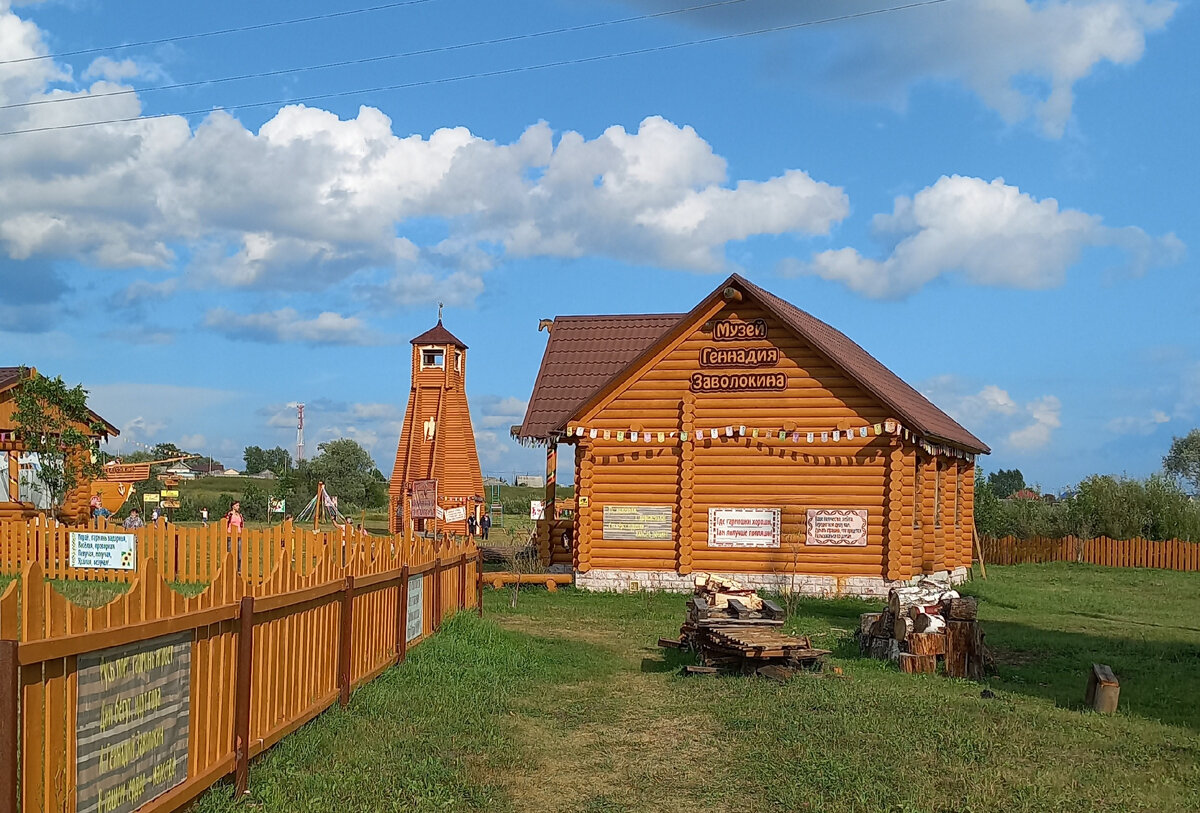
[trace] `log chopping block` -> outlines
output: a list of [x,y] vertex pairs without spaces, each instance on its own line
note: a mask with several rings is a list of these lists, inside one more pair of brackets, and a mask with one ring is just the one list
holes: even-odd
[[1108,665],[1100,664],[1093,664],[1090,671],[1086,695],[1086,703],[1096,711],[1102,713],[1114,713],[1117,709],[1120,689],[1119,682]]
[[899,656],[899,662],[901,670],[906,673],[917,674],[935,674],[937,665],[937,655],[919,655],[908,653],[901,653]]
[[948,621],[946,625],[946,641],[945,664],[947,676],[979,680],[983,678],[983,661],[984,657],[982,632],[976,621]]

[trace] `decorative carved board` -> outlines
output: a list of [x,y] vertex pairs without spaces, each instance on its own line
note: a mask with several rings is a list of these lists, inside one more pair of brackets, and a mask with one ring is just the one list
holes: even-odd
[[412,519],[433,519],[437,517],[437,480],[419,480],[411,482],[410,515]]
[[603,538],[619,540],[669,540],[673,538],[671,506],[652,506],[606,505],[603,509]]
[[846,546],[865,547],[867,543],[868,509],[808,509],[805,544],[809,546]]

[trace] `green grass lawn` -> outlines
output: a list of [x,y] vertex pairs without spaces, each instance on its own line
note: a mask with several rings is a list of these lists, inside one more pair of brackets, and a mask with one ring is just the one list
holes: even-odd
[[[239,809],[271,811],[697,811],[1192,811],[1200,809],[1200,580],[1195,574],[1053,564],[990,568],[990,580],[966,587],[982,599],[980,613],[1000,671],[987,682],[996,697],[984,700],[979,684],[936,676],[905,676],[888,663],[859,659],[850,636],[859,614],[873,605],[853,600],[804,602],[790,624],[830,650],[846,677],[798,677],[786,685],[740,677],[680,677],[681,655],[666,659],[654,641],[677,632],[685,597],[673,595],[604,595],[526,590],[511,610],[507,592],[486,591],[486,619],[462,613],[411,654],[408,662],[358,691],[348,709],[328,712],[266,754],[251,768],[251,799],[235,804],[226,784],[206,793],[194,808],[202,813]],[[1105,718],[1081,709],[1087,669],[1095,661],[1110,663],[1122,681],[1120,714]]]

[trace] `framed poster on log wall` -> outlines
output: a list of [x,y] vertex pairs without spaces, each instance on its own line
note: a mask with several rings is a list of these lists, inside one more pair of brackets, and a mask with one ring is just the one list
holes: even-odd
[[605,505],[603,509],[603,539],[622,540],[647,540],[656,541],[672,539],[672,506]]
[[780,526],[781,508],[731,508],[709,508],[709,518],[708,548],[780,548]]
[[437,517],[437,479],[419,480],[411,482],[410,513],[412,519],[433,519]]
[[846,546],[865,547],[868,543],[867,537],[868,509],[808,509],[805,542],[809,546]]

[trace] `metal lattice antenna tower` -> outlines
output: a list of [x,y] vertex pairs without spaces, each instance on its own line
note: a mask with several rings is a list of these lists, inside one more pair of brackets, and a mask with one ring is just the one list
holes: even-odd
[[302,403],[297,403],[296,406],[298,414],[297,437],[297,450],[296,461],[298,463],[304,460],[304,439],[303,435],[304,421],[304,409],[305,405]]

